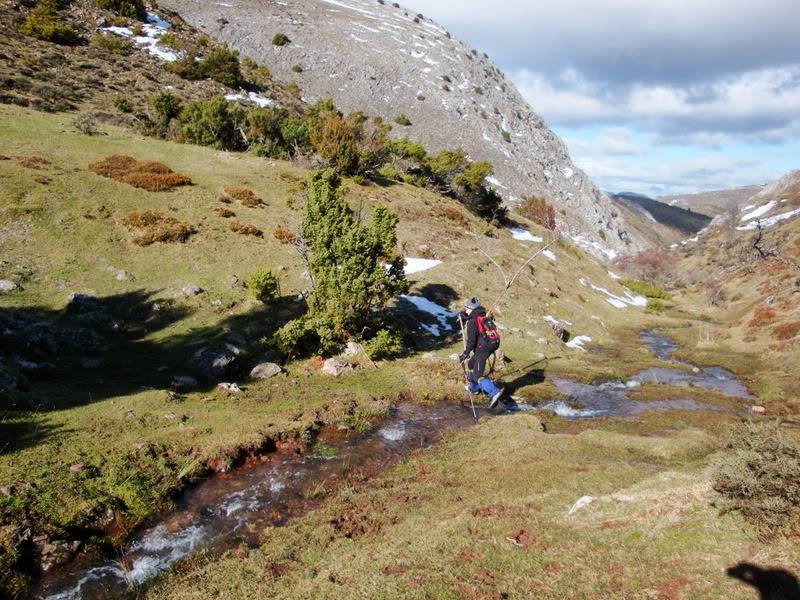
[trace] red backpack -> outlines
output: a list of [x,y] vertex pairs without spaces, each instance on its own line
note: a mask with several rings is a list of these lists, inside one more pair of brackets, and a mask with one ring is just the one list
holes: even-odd
[[493,351],[500,347],[500,335],[496,325],[491,317],[487,315],[476,316],[477,331],[480,337],[479,344],[482,348],[489,349]]

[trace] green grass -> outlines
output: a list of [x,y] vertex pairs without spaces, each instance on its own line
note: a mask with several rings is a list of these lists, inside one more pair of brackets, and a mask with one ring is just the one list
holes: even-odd
[[[547,435],[535,417],[523,415],[491,420],[448,437],[441,445],[404,463],[373,482],[347,487],[325,502],[321,508],[283,527],[264,530],[260,550],[240,549],[218,558],[196,561],[189,573],[170,576],[147,595],[152,599],[280,597],[285,598],[460,598],[504,594],[511,598],[660,598],[665,589],[676,587],[685,598],[752,598],[749,589],[724,574],[753,550],[751,532],[738,516],[719,517],[710,486],[712,454],[704,433],[690,430],[659,438],[591,431],[578,435]],[[790,569],[800,556],[787,540],[759,549],[759,563]],[[573,515],[567,513],[577,498],[589,494],[596,500]],[[357,517],[362,528],[352,531],[340,524]],[[680,469],[665,465],[664,458],[681,465]]]
[[[456,336],[398,361],[363,362],[358,371],[336,380],[321,376],[314,360],[289,362],[285,375],[263,382],[247,382],[245,368],[237,378],[244,391],[232,398],[208,384],[177,396],[167,391],[172,376],[187,374],[187,358],[198,348],[234,339],[249,352],[244,367],[271,356],[271,349],[258,341],[303,309],[294,298],[307,287],[302,260],[270,234],[277,227],[294,228],[303,205],[295,190],[308,173],[294,164],[145,138],[109,126],[100,136],[83,136],[72,127],[72,115],[50,115],[0,105],[0,142],[7,160],[0,160],[0,239],[3,249],[0,277],[16,281],[23,289],[0,297],[0,315],[17,314],[58,327],[94,327],[92,317],[66,309],[72,292],[96,295],[120,328],[101,331],[111,342],[99,370],[83,370],[75,351],[61,353],[53,376],[33,379],[30,389],[6,399],[0,417],[0,486],[14,486],[11,497],[0,496],[2,523],[21,522],[35,533],[59,537],[87,530],[110,507],[118,516],[122,534],[171,502],[174,494],[207,468],[224,468],[286,436],[308,442],[310,425],[319,420],[366,431],[386,407],[372,399],[404,397],[422,403],[463,396],[458,366],[446,358],[461,347]],[[583,299],[569,291],[581,276],[622,293],[603,265],[564,242],[554,247],[557,262],[537,257],[505,296],[498,267],[474,247],[479,244],[507,272],[514,272],[540,246],[511,239],[509,234],[466,214],[459,224],[447,217],[447,209],[461,210],[457,202],[409,185],[351,186],[346,197],[354,208],[385,204],[399,215],[398,243],[404,256],[436,256],[443,264],[413,277],[413,289],[447,306],[476,294],[498,313],[507,361],[501,377],[521,395],[535,400],[555,397],[552,376],[562,375],[588,382],[627,377],[657,362],[635,335],[639,328],[680,325],[675,319],[609,306],[603,294],[581,289]],[[140,160],[154,160],[190,177],[194,185],[162,193],[148,192],[90,173],[88,164],[112,154],[128,154]],[[187,242],[136,246],[121,219],[133,210],[160,210],[198,230]],[[215,210],[225,188],[244,185],[264,202],[257,208],[235,205],[236,217],[265,231],[263,239],[233,234]],[[282,298],[266,305],[251,298],[241,282],[258,266],[279,276]],[[566,348],[541,318],[545,313],[572,322],[571,334],[592,336],[592,353]],[[684,426],[677,416],[647,426],[616,421],[601,425],[631,435]],[[180,289],[190,282],[205,289],[203,295],[186,297]],[[533,368],[544,370],[546,380],[529,376]],[[621,468],[620,476],[635,478],[633,469]],[[20,157],[48,157],[42,165]],[[542,228],[527,223],[532,232],[544,236]],[[548,417],[548,427],[559,428],[558,419]],[[445,590],[452,580],[434,582]],[[479,235],[487,227],[494,237]]]
[[620,282],[630,290],[651,299],[669,300],[671,296],[669,293],[641,280],[629,279],[624,279]]

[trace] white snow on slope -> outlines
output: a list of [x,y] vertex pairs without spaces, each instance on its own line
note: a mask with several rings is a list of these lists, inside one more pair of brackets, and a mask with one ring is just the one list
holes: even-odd
[[235,94],[227,94],[224,96],[227,101],[249,100],[260,107],[268,107],[274,105],[274,101],[251,91],[249,92],[242,91]]
[[581,277],[578,282],[585,287],[589,287],[606,295],[606,301],[613,306],[617,308],[623,309],[628,306],[647,307],[647,298],[643,296],[632,294],[627,291],[624,292],[625,296],[619,296],[612,293],[605,288],[597,286],[593,284],[585,278]]
[[746,221],[762,216],[768,212],[777,205],[777,201],[772,200],[766,204],[759,207],[752,211],[747,213],[741,217],[740,221],[742,222]]
[[585,350],[582,345],[587,342],[591,342],[592,338],[588,336],[576,336],[566,343],[566,346],[570,348],[575,349]]
[[407,257],[404,261],[404,273],[407,275],[424,271],[435,267],[442,263],[442,261],[429,259]]
[[131,38],[137,45],[145,47],[150,54],[170,63],[179,59],[178,54],[170,50],[158,46],[160,39],[165,32],[172,27],[170,23],[162,19],[157,15],[153,13],[148,13],[147,18],[148,23],[142,26],[142,31],[143,35],[138,36],[134,36],[131,28],[114,26],[99,29],[122,37]]
[[795,210],[783,213],[764,219],[758,219],[757,221],[753,221],[744,226],[737,227],[736,229],[742,231],[755,230],[760,222],[762,228],[769,228],[784,220],[788,219],[796,215],[800,215],[800,209]]
[[400,297],[405,300],[412,303],[417,309],[433,316],[438,320],[439,325],[431,325],[422,323],[421,326],[435,336],[439,337],[441,334],[440,328],[448,331],[452,330],[452,326],[447,322],[451,319],[457,317],[455,313],[421,296],[409,295],[401,295]]
[[609,271],[608,272],[609,275],[612,280],[620,280],[621,278],[622,277],[618,275],[613,272]]
[[613,260],[617,258],[618,254],[616,251],[597,242],[588,239],[582,235],[572,236],[573,242],[580,247],[597,256],[603,257],[609,260]]
[[545,321],[555,326],[559,326],[563,327],[565,325],[572,326],[570,325],[574,324],[566,320],[560,320],[550,315],[546,315],[541,318]]
[[532,234],[527,230],[522,228],[515,228],[513,227],[508,229],[514,239],[522,241],[526,241],[540,243],[543,241],[543,238],[536,236]]
[[543,251],[542,254],[546,257],[552,261],[556,261],[557,260],[556,256],[553,252],[548,249]]

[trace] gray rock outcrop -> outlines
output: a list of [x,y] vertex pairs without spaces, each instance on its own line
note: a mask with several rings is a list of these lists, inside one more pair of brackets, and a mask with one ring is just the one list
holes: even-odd
[[[391,122],[401,114],[408,116],[410,126],[395,125],[392,135],[422,140],[430,151],[461,147],[475,160],[489,160],[496,168],[491,184],[512,205],[529,195],[541,195],[566,212],[560,225],[575,242],[601,257],[647,245],[629,226],[612,202],[572,163],[564,143],[531,108],[514,85],[487,56],[451,35],[444,27],[405,8],[369,0],[294,0],[290,2],[243,0],[227,3],[192,0],[163,0],[159,6],[177,11],[185,20],[267,66],[281,80],[298,82],[307,101],[331,96],[344,112],[363,110]],[[292,42],[281,47],[271,44],[272,37],[279,32],[286,33]]]

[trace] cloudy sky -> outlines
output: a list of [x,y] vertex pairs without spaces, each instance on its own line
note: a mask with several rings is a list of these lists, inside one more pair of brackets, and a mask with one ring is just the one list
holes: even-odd
[[655,195],[732,187],[769,181],[800,165],[800,0],[496,0],[420,0],[413,6],[471,44],[490,54],[536,110],[567,143],[573,158],[603,189],[614,191],[630,190]]

